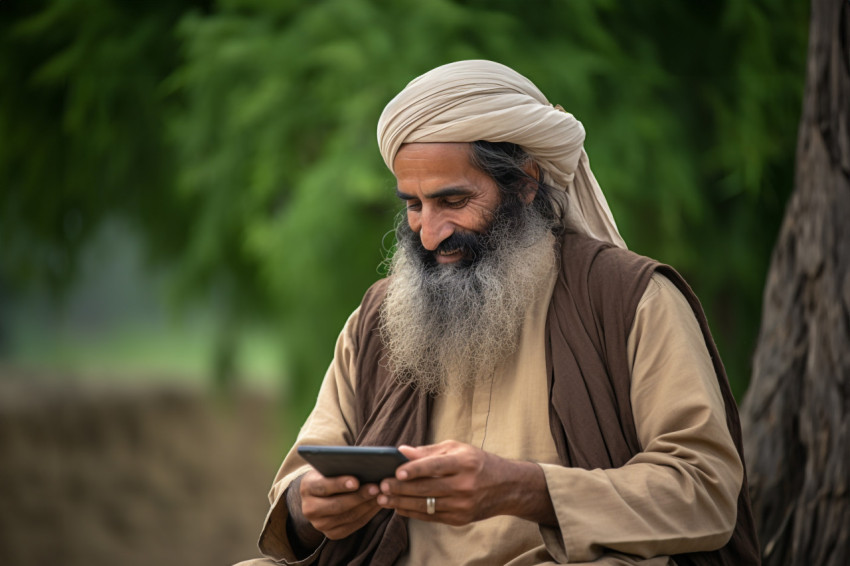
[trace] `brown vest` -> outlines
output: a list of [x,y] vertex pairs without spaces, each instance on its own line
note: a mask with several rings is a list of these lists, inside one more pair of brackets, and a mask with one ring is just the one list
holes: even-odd
[[[727,424],[742,461],[743,456],[740,425],[734,398],[700,304],[688,285],[672,268],[633,253],[584,236],[567,233],[561,245],[561,266],[547,315],[546,359],[550,405],[550,428],[562,464],[587,469],[620,467],[640,450],[630,403],[630,374],[626,346],[636,309],[652,274],[657,271],[672,281],[688,300],[700,324],[717,375],[726,408]],[[389,281],[384,278],[368,290],[361,305],[355,345],[358,381],[356,395],[356,445],[425,444],[432,398],[418,391],[398,385],[383,361],[383,346],[378,329],[380,307]],[[386,509],[356,533],[340,541],[328,541],[320,554],[319,565],[353,564],[392,565],[407,548],[406,519]],[[737,525],[729,542],[720,550],[674,556],[677,565],[711,565],[740,566],[760,563],[745,474],[738,500]]]

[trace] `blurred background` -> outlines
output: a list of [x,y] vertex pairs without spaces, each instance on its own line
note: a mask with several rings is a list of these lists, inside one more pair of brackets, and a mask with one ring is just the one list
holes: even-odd
[[495,59],[518,70],[584,123],[592,166],[630,249],[671,264],[684,274],[703,303],[738,398],[746,390],[758,327],[765,273],[794,175],[793,165],[805,67],[808,4],[789,0],[686,2],[451,0],[138,0],[0,0],[0,564],[27,564],[225,564],[252,556],[267,505],[265,495],[279,462],[311,406],[340,328],[369,285],[380,276],[399,204],[375,143],[376,122],[384,105],[414,77],[444,62],[473,58]]

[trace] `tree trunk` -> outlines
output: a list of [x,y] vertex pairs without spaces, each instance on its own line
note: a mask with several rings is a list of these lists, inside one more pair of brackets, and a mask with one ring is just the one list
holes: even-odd
[[755,353],[752,381],[741,409],[754,514],[760,537],[765,565],[845,566],[850,563],[850,314],[850,2],[846,0],[812,0],[805,98],[798,139],[795,186],[773,254],[765,290],[761,330]]

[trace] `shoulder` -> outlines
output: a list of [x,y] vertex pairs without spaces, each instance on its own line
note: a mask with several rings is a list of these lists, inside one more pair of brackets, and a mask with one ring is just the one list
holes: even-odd
[[389,277],[384,277],[371,285],[364,294],[363,300],[361,302],[361,310],[369,308],[375,303],[380,304],[383,300],[386,294],[390,279]]
[[667,270],[658,269],[653,272],[640,303],[642,305],[652,302],[679,302],[687,307],[687,301],[683,293],[680,289],[670,278]]
[[587,278],[596,283],[609,282],[613,278],[615,282],[625,282],[631,277],[639,277],[647,271],[651,272],[655,267],[659,265],[657,261],[629,250],[576,233],[568,233],[563,236],[561,254],[565,273]]
[[651,276],[637,306],[637,310],[634,330],[641,324],[652,323],[648,326],[669,325],[675,328],[684,323],[690,324],[699,331],[696,315],[684,293],[667,275],[660,271],[654,271]]
[[559,278],[562,289],[575,300],[590,307],[596,317],[606,312],[612,315],[616,314],[630,318],[633,314],[648,285],[650,278],[660,264],[654,260],[625,249],[578,234],[568,233],[563,237],[561,254],[562,262]]

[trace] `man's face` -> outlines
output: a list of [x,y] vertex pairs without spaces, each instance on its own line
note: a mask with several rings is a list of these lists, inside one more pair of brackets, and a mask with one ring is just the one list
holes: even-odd
[[407,222],[399,222],[396,231],[398,246],[389,263],[390,282],[381,310],[381,335],[386,345],[389,363],[399,381],[435,393],[489,379],[498,364],[514,351],[524,315],[554,264],[553,222],[532,205],[534,193],[515,195],[512,187],[502,194],[494,179],[471,164],[469,144],[437,143],[403,145],[394,162],[399,195],[407,204]]
[[397,154],[394,163],[398,196],[406,202],[408,225],[414,233],[418,233],[423,247],[432,252],[436,263],[453,263],[466,259],[462,239],[463,234],[481,234],[486,231],[500,202],[500,193],[493,179],[472,165],[469,156],[469,143],[411,143],[403,146]]

